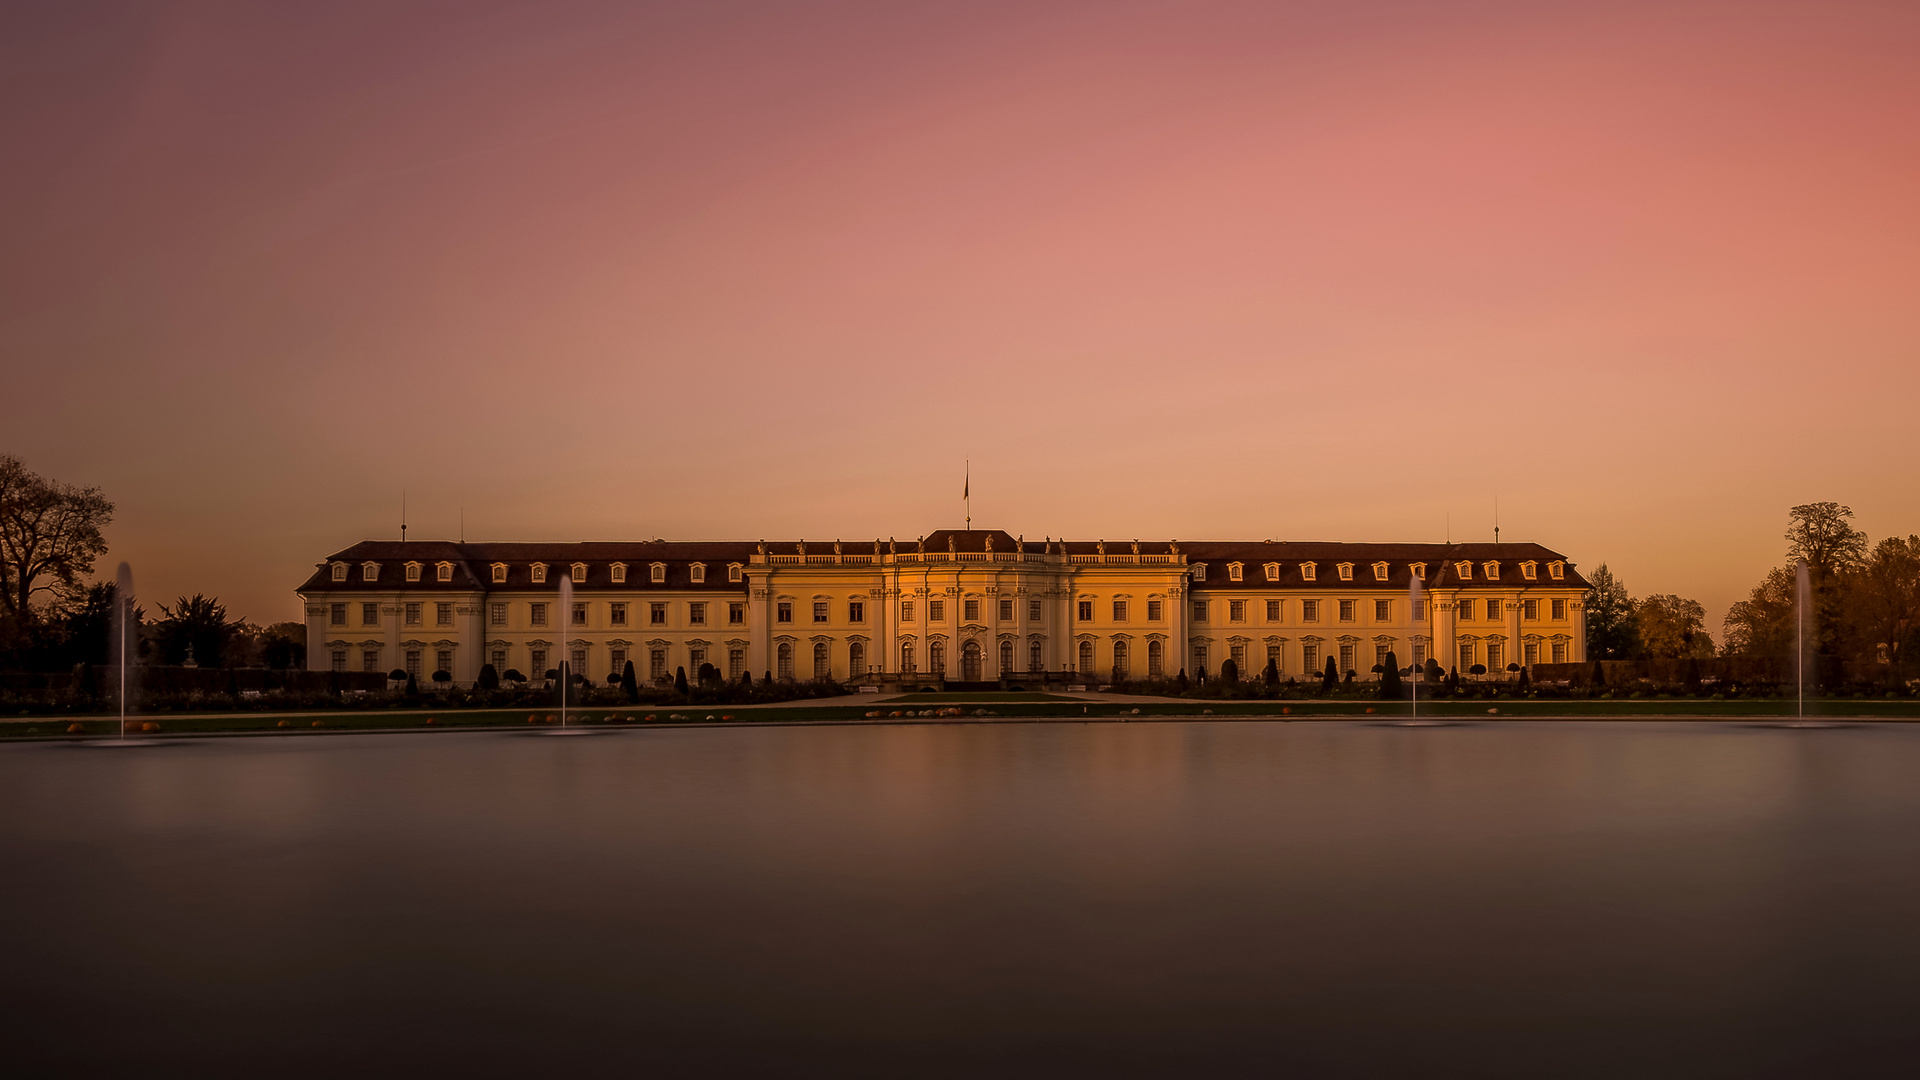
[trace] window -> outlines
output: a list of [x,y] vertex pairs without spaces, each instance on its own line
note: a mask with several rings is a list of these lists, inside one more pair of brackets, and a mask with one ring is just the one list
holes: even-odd
[[495,602],[489,605],[489,624],[493,627],[504,627],[508,625],[507,604]]
[[649,658],[649,679],[657,683],[664,680],[668,677],[667,668],[667,653],[665,649],[655,648],[650,651]]
[[1457,618],[1462,621],[1472,621],[1474,617],[1474,610],[1472,601],[1467,599],[1463,599],[1458,601],[1456,605],[1457,613]]
[[1465,561],[1458,561],[1455,566],[1456,574],[1463,580],[1472,580],[1472,563]]
[[1247,658],[1247,648],[1245,644],[1237,642],[1230,644],[1230,658],[1234,662],[1236,671],[1242,674],[1246,674]]
[[865,601],[848,601],[848,622],[857,624],[865,621]]
[[610,625],[614,626],[623,627],[628,625],[628,604],[623,602],[614,602],[609,604]]
[[1235,599],[1229,601],[1229,620],[1233,622],[1244,622],[1246,617],[1246,604],[1244,600]]
[[793,619],[793,604],[789,601],[778,601],[776,605],[776,623],[791,623]]
[[813,646],[813,679],[823,681],[830,677],[830,653],[828,644],[824,642],[816,642]]
[[1147,620],[1151,622],[1157,622],[1163,620],[1163,601],[1151,599],[1147,601]]
[[1076,602],[1076,619],[1083,622],[1091,621],[1094,616],[1094,602],[1090,600],[1081,600]]
[[436,627],[452,627],[454,623],[454,605],[449,602],[438,602],[436,606]]
[[548,652],[542,648],[533,648],[530,653],[531,678],[548,678]]
[[1567,659],[1567,643],[1557,641],[1551,644],[1551,655],[1553,663],[1565,663]]
[[941,641],[934,641],[929,643],[928,653],[930,674],[936,677],[944,677],[945,669],[945,644]]
[[1412,616],[1415,622],[1425,621],[1428,617],[1428,601],[1423,599],[1413,603],[1413,609]]
[[980,603],[978,599],[969,598],[963,601],[963,620],[969,622],[977,622],[980,618]]
[[1299,564],[1300,575],[1303,580],[1311,582],[1316,580],[1317,563],[1307,562]]
[[547,623],[547,604],[543,602],[535,602],[530,604],[530,625],[536,627],[546,627]]
[[571,605],[571,626],[587,626],[587,604],[583,602],[576,602]]
[[1428,646],[1424,640],[1416,639],[1412,645],[1413,665],[1417,668],[1425,666],[1428,656]]
[[377,582],[379,569],[378,564],[372,563],[367,563],[363,565],[363,582]]
[[1000,599],[997,604],[997,617],[999,621],[1012,621],[1014,617],[1014,601],[1010,599]]
[[793,679],[793,649],[790,643],[783,642],[779,644],[777,651],[777,669],[776,674],[779,679],[789,681]]
[[442,562],[436,565],[436,576],[438,581],[443,582],[451,582],[453,579],[453,564],[446,562]]
[[1273,667],[1276,672],[1284,671],[1284,651],[1282,645],[1275,643],[1267,644],[1266,651],[1267,663]]
[[570,569],[571,580],[575,583],[585,583],[587,575],[587,568],[585,564],[581,563],[573,563]]
[[610,674],[621,675],[627,662],[627,653],[625,649],[615,648],[610,650],[609,658]]
[[1551,617],[1555,620],[1564,620],[1567,616],[1567,601],[1564,599],[1553,599],[1551,602]]
[[1265,621],[1275,623],[1282,621],[1282,600],[1266,600],[1265,605]]
[[1356,618],[1356,601],[1344,599],[1338,602],[1339,622],[1353,622]]
[[362,653],[362,672],[378,672],[380,668],[380,652],[376,649],[364,649]]
[[411,627],[416,627],[422,625],[422,604],[418,602],[410,602],[403,605],[404,625]]
[[547,576],[547,566],[542,563],[535,563],[530,565],[530,579],[533,584],[545,584]]
[[917,672],[914,642],[903,642],[900,651],[900,673],[910,675]]
[[1521,602],[1523,620],[1538,620],[1539,610],[1538,599],[1526,599]]
[[408,562],[404,568],[404,579],[408,582],[419,582],[421,579],[421,565],[416,562]]
[[1539,645],[1537,641],[1530,640],[1523,643],[1523,662],[1526,666],[1531,667],[1539,663]]
[[445,649],[436,651],[436,674],[443,672],[451,674],[453,663],[453,652]]
[[928,613],[929,621],[936,623],[944,621],[944,600],[928,600]]
[[1501,602],[1499,599],[1489,599],[1485,601],[1486,618],[1491,621],[1498,621],[1501,617],[1502,613]]
[[1208,673],[1208,646],[1204,643],[1194,644],[1192,648],[1196,675],[1203,677]]
[[1320,600],[1302,600],[1302,621],[1311,623],[1319,621],[1320,611]]
[[744,664],[745,650],[741,648],[731,648],[728,652],[728,679],[737,681],[740,677],[744,670]]
[[1190,574],[1192,580],[1202,582],[1206,580],[1206,564],[1202,563],[1198,563],[1191,567]]
[[1530,582],[1537,580],[1537,563],[1533,561],[1525,561],[1520,564],[1520,569],[1523,579]]
[[1388,660],[1389,646],[1383,643],[1376,643],[1375,648],[1375,665],[1382,668],[1382,674],[1384,674]]
[[1373,617],[1376,622],[1387,622],[1391,620],[1391,600],[1374,600],[1374,606]]
[[1372,568],[1374,576],[1375,582],[1387,582],[1390,576],[1390,572],[1388,563],[1382,561],[1373,563]]
[[491,579],[493,583],[504,583],[507,581],[508,569],[506,564],[496,563],[491,566]]
[[422,674],[422,652],[416,649],[406,651],[404,655],[404,671],[417,680]]
[[506,669],[506,660],[507,652],[503,649],[495,649],[490,654],[489,662],[495,669],[496,674],[503,673]]
[[1504,646],[1502,642],[1494,641],[1489,641],[1487,645],[1487,666],[1490,673],[1498,673],[1504,670]]
[[1303,645],[1303,670],[1310,673],[1317,672],[1319,668],[1319,648],[1317,643],[1308,643]]
[[1038,640],[1031,640],[1029,644],[1029,651],[1028,670],[1035,672],[1044,670],[1043,644]]
[[728,607],[728,625],[744,625],[744,614],[745,604],[741,602],[729,602]]
[[667,604],[662,602],[649,603],[649,625],[658,626],[663,626],[667,624]]
[[824,624],[829,622],[829,601],[813,601],[812,606],[812,622],[818,624]]
[[1206,621],[1208,606],[1208,602],[1204,600],[1197,600],[1192,602],[1192,617],[1193,621]]
[[911,600],[903,600],[900,605],[900,620],[905,623],[910,623],[914,621],[915,617],[915,602]]
[[1491,581],[1495,581],[1499,580],[1500,574],[1500,564],[1496,561],[1489,561],[1483,564],[1483,571],[1487,580]]
[[863,642],[854,641],[848,645],[849,669],[849,677],[858,678],[866,674],[865,646]]
[[332,567],[332,580],[335,582],[345,582],[348,578],[348,566],[343,563],[335,563]]
[[1149,640],[1147,647],[1147,675],[1149,679],[1159,679],[1164,677],[1164,645],[1158,640]]
[[1130,668],[1128,650],[1128,642],[1123,640],[1116,640],[1113,644],[1113,658],[1112,677],[1115,682],[1126,681],[1130,676]]
[[1475,662],[1475,643],[1471,640],[1464,640],[1459,643],[1458,650],[1458,668],[1463,672],[1467,672]]
[[587,654],[585,648],[575,648],[570,652],[569,669],[569,676],[585,676],[587,669]]
[[1126,600],[1114,600],[1112,603],[1112,620],[1116,622],[1123,622],[1127,621],[1128,615],[1128,604]]
[[1345,674],[1355,672],[1355,646],[1351,643],[1342,643],[1339,647],[1339,655],[1340,673]]
[[1238,562],[1228,563],[1228,572],[1229,580],[1235,582],[1243,581],[1243,564]]
[[1410,563],[1409,568],[1412,576],[1417,579],[1424,581],[1426,577],[1426,563]]
[[743,581],[743,568],[738,564],[730,564],[728,568],[728,581],[731,583],[739,583]]
[[1004,640],[999,643],[999,674],[1004,675],[1014,670],[1014,642],[1010,640]]
[[1269,582],[1278,582],[1280,570],[1279,563],[1265,563],[1263,568],[1265,580]]
[[689,565],[690,582],[704,584],[706,580],[705,576],[706,570],[705,564],[696,562]]
[[657,562],[650,565],[650,581],[654,583],[664,583],[666,580],[666,564]]
[[1344,581],[1349,581],[1353,580],[1353,564],[1344,562],[1337,564],[1336,570],[1339,580]]
[[689,602],[688,611],[689,625],[696,626],[706,625],[707,619],[707,602]]
[[362,626],[378,626],[380,622],[379,604],[375,603],[361,603]]
[[1038,599],[1030,599],[1028,603],[1028,620],[1034,622],[1042,621],[1042,601]]
[[1078,665],[1076,669],[1080,674],[1086,674],[1092,671],[1094,664],[1094,647],[1091,641],[1081,641],[1078,646]]
[[624,584],[626,581],[626,565],[623,563],[615,563],[610,565],[609,570],[610,581],[617,584]]
[[1564,563],[1560,561],[1553,561],[1548,564],[1549,576],[1552,580],[1558,581],[1563,580],[1564,574]]
[[342,627],[347,626],[347,617],[348,605],[344,603],[332,603],[330,609],[329,622],[331,626]]

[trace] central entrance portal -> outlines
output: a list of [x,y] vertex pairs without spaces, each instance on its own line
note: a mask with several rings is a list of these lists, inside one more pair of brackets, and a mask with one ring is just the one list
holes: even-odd
[[968,682],[983,682],[982,665],[983,653],[980,644],[976,641],[968,640],[962,647],[962,680]]

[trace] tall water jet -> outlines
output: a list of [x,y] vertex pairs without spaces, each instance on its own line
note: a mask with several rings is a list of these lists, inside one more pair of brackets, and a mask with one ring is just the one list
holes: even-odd
[[559,610],[558,617],[561,630],[559,634],[560,663],[558,669],[560,673],[560,694],[561,726],[564,730],[568,724],[567,701],[573,674],[571,670],[567,636],[572,624],[572,603],[573,593],[570,569],[561,576],[559,584]]
[[1805,628],[1811,593],[1809,572],[1805,561],[1799,561],[1796,566],[1796,676],[1798,700],[1797,705],[1798,717],[1804,721],[1806,639]]
[[118,564],[113,598],[114,606],[112,618],[113,646],[117,651],[120,738],[125,741],[127,714],[130,692],[129,641],[134,591],[130,565],[123,561]]
[[[1417,720],[1418,686],[1423,667],[1416,642],[1409,642],[1409,656],[1412,661],[1411,675],[1409,682],[1411,693],[1411,719]],[[1423,583],[1417,574],[1410,574],[1409,599],[1409,607],[1408,612],[1410,624],[1414,626],[1417,635],[1418,623],[1417,619],[1424,597]]]

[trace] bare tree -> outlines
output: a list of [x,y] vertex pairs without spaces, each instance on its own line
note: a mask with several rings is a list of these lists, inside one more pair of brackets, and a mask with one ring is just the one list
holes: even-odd
[[108,548],[101,530],[111,521],[114,507],[97,488],[83,488],[43,478],[27,469],[16,457],[0,454],[0,602],[5,613],[25,623],[34,618],[33,605],[38,596],[76,587],[81,578],[93,572],[94,560]]

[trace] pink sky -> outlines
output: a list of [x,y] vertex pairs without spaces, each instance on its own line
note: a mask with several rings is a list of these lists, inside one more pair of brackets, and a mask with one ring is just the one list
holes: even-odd
[[1780,558],[1786,508],[1821,498],[1851,503],[1871,536],[1920,531],[1913,416],[1920,375],[1920,6],[1909,3],[1007,3],[457,4],[455,3],[10,5],[0,17],[0,426],[0,449],[57,478],[102,486],[121,508],[110,537],[149,602],[200,589],[261,623],[296,615],[291,589],[328,550],[395,531],[404,487],[416,538],[503,539],[909,536],[959,522],[962,461],[972,459],[975,523],[1031,536],[1443,540],[1490,538],[1496,494],[1505,538],[1535,540],[1620,573],[1636,593],[1680,592],[1720,614]]

